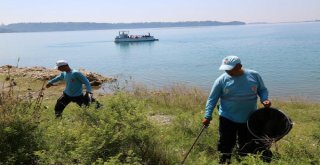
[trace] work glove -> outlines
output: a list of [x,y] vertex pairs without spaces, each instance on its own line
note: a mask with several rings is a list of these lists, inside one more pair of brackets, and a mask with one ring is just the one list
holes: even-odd
[[210,123],[210,119],[208,119],[204,118],[202,121],[203,125],[206,125],[204,126],[208,127]]

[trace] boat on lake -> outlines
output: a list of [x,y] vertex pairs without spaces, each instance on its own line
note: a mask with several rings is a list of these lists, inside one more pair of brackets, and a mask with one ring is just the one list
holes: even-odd
[[119,35],[117,37],[116,35],[115,41],[116,43],[123,42],[136,42],[153,41],[157,41],[159,40],[153,37],[155,36],[151,36],[149,32],[147,35],[129,35],[129,31],[119,31]]

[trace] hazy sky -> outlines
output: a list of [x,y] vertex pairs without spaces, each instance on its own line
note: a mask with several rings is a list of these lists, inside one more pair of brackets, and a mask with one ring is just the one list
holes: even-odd
[[102,22],[107,23],[130,22],[162,22],[185,21],[203,21],[207,20],[218,21],[243,21],[248,23],[253,22],[281,22],[294,21],[313,20],[320,19],[320,0],[0,0],[0,23],[7,24],[21,22]]

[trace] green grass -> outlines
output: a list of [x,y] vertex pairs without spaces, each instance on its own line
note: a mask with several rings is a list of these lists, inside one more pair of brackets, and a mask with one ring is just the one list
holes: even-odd
[[[198,89],[181,85],[178,85],[160,90],[151,90],[137,85],[131,91],[120,90],[111,95],[97,96],[97,98],[104,106],[97,111],[94,106],[86,107],[79,107],[75,104],[71,104],[65,109],[62,119],[55,119],[53,110],[56,100],[61,94],[64,86],[56,86],[45,90],[43,100],[39,109],[35,109],[37,100],[43,81],[29,80],[22,78],[15,78],[17,86],[12,87],[9,95],[10,88],[1,88],[0,103],[0,164],[179,164],[193,143],[201,128],[201,120],[203,116],[207,93]],[[273,100],[273,106],[285,112],[294,122],[293,128],[289,134],[275,144],[271,148],[275,155],[271,164],[320,164],[319,154],[320,150],[319,144],[320,140],[320,104],[307,102]],[[185,164],[216,164],[219,156],[216,148],[218,137],[218,116],[215,110],[212,123],[204,132],[186,160]],[[232,164],[266,164],[254,155],[245,158],[241,163],[233,159]],[[5,80],[5,76],[0,77],[0,84],[7,86],[9,82]],[[31,93],[33,97],[27,97]]]

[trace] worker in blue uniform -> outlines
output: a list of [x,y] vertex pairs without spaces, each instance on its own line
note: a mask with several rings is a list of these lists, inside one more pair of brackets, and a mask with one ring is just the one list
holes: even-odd
[[[49,80],[46,86],[48,88],[52,86],[55,83],[59,81],[63,81],[63,79],[66,83],[66,86],[61,96],[57,101],[55,107],[55,116],[58,118],[62,116],[62,113],[64,109],[70,102],[74,102],[78,104],[80,106],[83,104],[88,104],[87,100],[86,102],[86,98],[88,98],[91,93],[91,86],[88,79],[80,72],[76,70],[70,68],[68,62],[64,60],[58,60],[56,63],[56,67],[61,73],[53,79]],[[84,96],[83,94],[83,89],[82,85],[84,84],[86,88],[86,92]]]
[[246,123],[251,113],[257,110],[257,100],[259,95],[260,101],[265,107],[271,107],[271,102],[268,98],[268,91],[260,75],[256,71],[248,69],[243,69],[240,58],[236,56],[228,56],[223,59],[219,70],[224,70],[225,72],[215,80],[207,100],[205,110],[205,115],[202,123],[207,126],[209,125],[212,119],[212,115],[214,108],[220,99],[220,103],[218,111],[219,115],[219,133],[218,150],[221,154],[219,162],[223,164],[230,163],[231,155],[233,148],[237,143],[237,150],[239,155],[244,155],[252,151],[247,151],[245,145],[251,142],[252,136],[247,127]]

